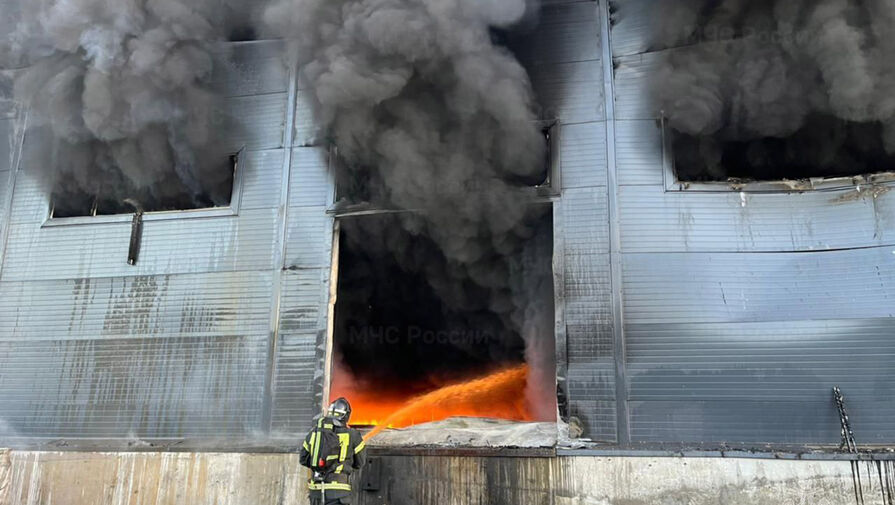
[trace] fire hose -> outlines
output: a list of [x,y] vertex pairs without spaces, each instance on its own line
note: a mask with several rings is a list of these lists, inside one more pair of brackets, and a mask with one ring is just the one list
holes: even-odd
[[[492,404],[500,401],[517,390],[519,384],[525,385],[528,375],[528,365],[522,365],[500,371],[484,377],[461,383],[447,386],[411,399],[362,437],[366,441],[371,439],[388,427],[411,424],[412,419],[422,417],[420,414],[438,410],[453,412],[462,412],[468,407]],[[519,409],[522,417],[528,417],[524,407],[524,399],[520,398],[521,405]]]

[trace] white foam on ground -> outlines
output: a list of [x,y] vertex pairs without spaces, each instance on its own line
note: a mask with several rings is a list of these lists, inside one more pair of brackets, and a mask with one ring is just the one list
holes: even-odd
[[455,417],[445,420],[422,424],[400,429],[387,429],[368,441],[368,445],[375,447],[412,447],[431,446],[446,447],[545,448],[554,447],[557,442],[557,423],[526,423],[495,419]]

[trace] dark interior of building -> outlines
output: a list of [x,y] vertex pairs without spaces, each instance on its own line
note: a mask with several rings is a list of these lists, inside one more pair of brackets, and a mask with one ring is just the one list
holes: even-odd
[[[520,277],[499,280],[505,285],[485,287],[475,281],[461,267],[449,261],[430,238],[409,232],[420,218],[409,213],[376,215],[341,219],[338,290],[334,329],[334,373],[349,377],[354,395],[372,392],[399,401],[461,381],[525,363],[526,347],[521,316],[525,309],[507,304],[513,302],[523,304],[532,302],[520,298],[520,279],[527,274],[533,280],[541,276],[546,285],[552,284],[552,216],[547,205],[533,205],[531,218],[532,244],[540,247],[521,247],[513,257],[501,257],[494,252],[493,264],[507,265],[507,275]],[[549,305],[552,318],[552,288],[550,294],[536,303]],[[336,376],[335,383],[345,384]]]
[[822,115],[816,115],[805,122],[805,126],[788,137],[765,137],[747,141],[726,139],[723,131],[713,136],[694,136],[671,130],[675,172],[680,182],[725,182],[729,180],[766,181],[859,176],[895,170],[895,156],[887,152],[883,140],[883,125],[877,122],[857,123]]

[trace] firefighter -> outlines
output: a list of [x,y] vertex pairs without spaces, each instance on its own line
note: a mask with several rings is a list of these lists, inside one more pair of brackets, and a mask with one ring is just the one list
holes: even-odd
[[362,468],[365,462],[364,439],[358,431],[348,426],[351,410],[349,402],[344,398],[339,398],[329,406],[325,415],[316,420],[315,425],[305,438],[300,453],[300,464],[311,469],[312,474],[308,484],[311,505],[337,505],[349,503],[351,493],[350,478],[351,473]]

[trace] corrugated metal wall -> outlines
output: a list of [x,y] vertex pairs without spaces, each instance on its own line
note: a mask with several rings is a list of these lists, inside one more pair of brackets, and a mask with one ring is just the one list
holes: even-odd
[[635,2],[644,9],[627,9],[611,33],[616,67],[617,140],[626,358],[631,437],[633,442],[748,443],[838,443],[838,416],[831,400],[831,387],[842,386],[859,443],[895,443],[895,229],[895,195],[858,194],[854,189],[803,193],[742,194],[730,191],[708,192],[665,191],[658,107],[650,101],[648,89],[657,65],[669,52],[647,53],[650,20],[649,2]]
[[[604,1],[546,1],[538,35],[522,55],[542,106],[541,117],[561,120],[562,195],[555,203],[559,367],[571,414],[582,420],[588,438],[624,445],[665,442],[699,445],[835,443],[839,424],[829,390],[836,383],[845,391],[859,442],[895,443],[895,268],[895,196],[859,197],[854,191],[760,194],[666,191],[658,113],[648,97],[648,83],[661,53],[643,53],[647,12],[630,14],[608,33],[608,6]],[[306,92],[299,89],[280,42],[234,43],[221,51],[217,80],[237,123],[221,130],[234,150],[244,145],[238,216],[146,221],[141,260],[135,268],[125,265],[130,227],[125,223],[46,227],[48,200],[25,157],[17,173],[0,164],[0,201],[12,193],[6,181],[16,179],[11,214],[0,204],[0,230],[9,230],[0,279],[0,437],[98,437],[225,438],[216,448],[248,436],[270,437],[302,431],[320,402],[331,269],[333,219],[325,212],[333,196],[325,149],[319,146]],[[22,114],[0,117],[0,135],[5,131],[14,154]]]
[[567,356],[567,370],[563,372],[563,363],[559,363],[560,375],[565,375],[564,387],[569,400],[569,414],[583,420],[588,436],[603,441],[616,442],[616,379],[612,325],[607,176],[607,155],[604,74],[605,67],[601,47],[601,13],[597,3],[592,1],[546,1],[535,41],[519,53],[528,70],[542,110],[541,118],[560,120],[560,134],[562,197],[555,205],[555,253],[559,260],[558,313],[564,321],[558,328],[559,356]]
[[[6,437],[92,437],[227,438],[231,441],[268,430],[273,410],[277,428],[304,426],[312,411],[313,389],[305,379],[313,374],[316,362],[300,353],[303,343],[325,328],[325,299],[328,289],[327,227],[331,225],[323,211],[330,193],[324,156],[316,148],[292,148],[291,119],[296,100],[293,69],[287,68],[283,42],[250,42],[221,47],[216,83],[226,96],[227,126],[220,128],[231,151],[245,147],[237,180],[239,207],[235,216],[146,220],[139,263],[133,267],[126,264],[130,232],[129,222],[47,227],[48,199],[27,154],[19,164],[0,285],[0,429]],[[6,134],[10,120],[0,120],[1,133]]]

